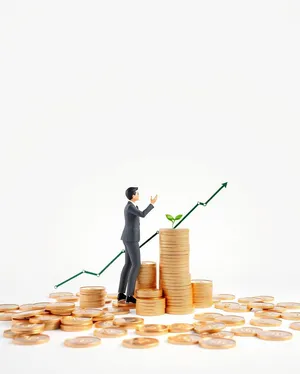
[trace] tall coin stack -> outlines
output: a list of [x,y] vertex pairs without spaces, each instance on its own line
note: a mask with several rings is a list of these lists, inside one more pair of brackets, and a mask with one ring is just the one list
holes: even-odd
[[164,296],[166,297],[166,313],[171,314],[190,314],[194,312],[193,301],[193,297],[191,281],[191,276],[189,270],[189,254],[190,250],[189,241],[189,229],[166,229],[159,229],[160,256],[159,273],[159,288],[163,289]]
[[85,287],[80,287],[80,308],[99,308],[104,306],[105,305],[105,301],[106,293],[105,287],[101,286],[83,286]]
[[198,279],[194,279],[190,282],[192,282],[193,295],[193,299],[194,307],[197,308],[208,308],[212,306],[213,304],[213,285],[211,280]]
[[136,292],[137,296],[136,301],[136,314],[146,316],[156,316],[165,314],[165,299],[162,295],[162,289],[137,289]]
[[150,261],[142,261],[140,269],[135,286],[135,294],[136,296],[136,291],[141,288],[143,289],[156,288],[157,279],[156,272],[157,274],[156,262]]

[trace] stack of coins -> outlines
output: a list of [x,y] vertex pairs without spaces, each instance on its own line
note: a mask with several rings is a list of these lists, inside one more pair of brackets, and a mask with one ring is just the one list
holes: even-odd
[[105,304],[106,292],[105,287],[101,286],[83,286],[85,287],[80,287],[80,308],[99,308],[104,306]]
[[51,303],[46,306],[45,309],[46,310],[51,312],[51,314],[62,316],[67,316],[72,314],[72,313],[75,309],[75,304],[70,302],[58,302],[54,303]]
[[136,314],[146,316],[154,316],[161,315],[165,314],[165,303],[166,305],[165,299],[162,295],[162,289],[157,289],[151,288],[153,289],[139,289],[136,291],[137,295],[136,302]]
[[45,326],[44,330],[54,330],[59,329],[61,322],[61,317],[52,315],[37,315],[39,316],[31,317],[29,320],[30,323],[37,324],[44,324]]
[[87,330],[91,329],[93,326],[93,321],[91,317],[83,317],[70,316],[66,317],[63,317],[61,321],[60,329],[64,331],[73,332]]
[[144,289],[152,288],[156,288],[157,279],[156,274],[157,272],[156,263],[151,261],[143,261],[141,264],[140,270],[137,279],[136,286],[136,290],[141,288]]
[[162,288],[166,301],[166,313],[171,314],[189,314],[194,311],[193,302],[193,298],[191,280],[191,276],[189,270],[189,254],[190,250],[189,243],[189,229],[160,229],[159,232],[160,254],[159,275],[160,275],[159,284],[159,288]]
[[195,308],[208,308],[212,306],[213,304],[213,290],[212,281],[210,280],[198,279],[194,279],[190,282],[192,282],[193,298],[193,303]]

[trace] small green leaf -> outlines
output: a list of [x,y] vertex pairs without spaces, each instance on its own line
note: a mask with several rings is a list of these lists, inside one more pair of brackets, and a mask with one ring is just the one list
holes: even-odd
[[174,221],[175,220],[173,216],[169,214],[166,214],[167,219],[171,221]]
[[175,217],[175,220],[179,220],[182,216],[182,214],[178,215]]

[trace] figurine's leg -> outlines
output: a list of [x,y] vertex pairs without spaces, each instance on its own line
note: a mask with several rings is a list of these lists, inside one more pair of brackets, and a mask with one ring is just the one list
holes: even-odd
[[132,265],[130,270],[127,288],[127,296],[132,296],[134,293],[137,276],[138,276],[141,264],[140,257],[140,250],[139,243],[137,242],[127,242],[127,248],[130,258]]
[[126,245],[127,244],[123,241],[125,248],[125,263],[122,270],[120,277],[119,287],[118,292],[121,293],[125,293],[126,286],[127,284],[130,271],[132,265],[131,262],[130,257],[127,250]]

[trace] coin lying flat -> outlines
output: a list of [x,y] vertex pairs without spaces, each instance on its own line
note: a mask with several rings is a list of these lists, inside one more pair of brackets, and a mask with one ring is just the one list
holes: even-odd
[[102,309],[104,310],[103,311],[107,312],[111,314],[115,315],[130,314],[130,309],[128,308],[120,308],[110,307],[106,307]]
[[3,337],[8,338],[14,338],[16,336],[25,335],[29,335],[25,333],[26,334],[21,334],[13,332],[12,331],[11,329],[6,329],[8,330],[4,330],[3,333]]
[[70,292],[53,292],[55,293],[50,293],[49,296],[49,298],[53,298],[55,299],[59,297],[66,296],[73,296],[74,294]]
[[203,313],[199,314],[196,314],[194,315],[194,319],[201,321],[214,321],[216,317],[218,317],[224,315],[220,313]]
[[277,303],[276,307],[283,307],[289,309],[300,309],[300,303],[294,302],[280,302],[282,303]]
[[23,334],[27,333],[28,335],[33,334],[40,334],[43,330],[44,332],[45,325],[41,323],[39,324],[28,324],[18,323],[20,324],[16,324],[12,325],[11,330],[13,333],[22,334]]
[[0,312],[0,321],[12,321],[12,318],[14,314],[17,314],[13,312]]
[[281,317],[281,313],[276,312],[272,312],[263,310],[258,310],[260,311],[256,311],[254,314],[255,317],[264,318],[273,318],[277,319]]
[[231,307],[236,306],[238,307],[240,304],[236,302],[218,302],[214,304],[214,306],[217,310],[218,309],[224,310],[224,307],[229,307],[227,308]]
[[295,322],[291,323],[289,327],[292,329],[300,331],[300,322]]
[[265,309],[273,309],[275,305],[273,303],[259,302],[249,302],[247,305],[247,307],[251,309],[252,308],[260,308],[264,310]]
[[10,311],[19,309],[19,305],[15,304],[0,304],[0,312],[8,312]]
[[42,313],[45,310],[39,309],[41,310],[33,310],[29,311],[19,312],[13,314],[12,319],[25,319],[33,317]]
[[260,299],[264,302],[270,302],[274,301],[274,297],[272,296],[254,296],[254,298],[256,298]]
[[198,344],[200,337],[196,335],[190,334],[180,334],[178,335],[172,336],[168,336],[168,340],[167,341],[172,344],[187,345]]
[[51,338],[47,335],[43,334],[38,334],[36,335],[27,335],[15,336],[12,341],[14,344],[25,345],[36,345],[45,343],[49,341],[50,339]]
[[140,325],[136,326],[136,330],[135,333],[139,335],[160,335],[168,333],[168,327],[167,325],[155,324],[146,324],[144,325]]
[[250,324],[256,326],[269,327],[273,327],[280,326],[282,322],[281,320],[273,318],[258,318],[256,319],[252,319],[250,320]]
[[300,321],[300,312],[285,312],[281,314],[281,317],[284,319],[289,320]]
[[159,340],[155,338],[149,338],[151,337],[145,338],[139,337],[137,338],[125,339],[122,341],[122,345],[125,347],[130,348],[149,348],[157,346],[159,344]]
[[144,324],[144,319],[139,317],[124,317],[122,318],[116,318],[113,320],[113,324],[120,327],[122,326],[126,328],[134,328],[138,325],[140,325]]
[[244,312],[249,312],[249,309],[247,305],[225,305],[223,308],[224,311],[231,312],[235,312],[239,313]]
[[276,330],[269,330],[267,331],[262,331],[257,333],[257,337],[260,339],[267,340],[280,341],[284,340],[288,340],[292,339],[292,333],[286,331]]
[[201,339],[199,340],[199,344],[202,348],[215,349],[227,349],[232,348],[236,346],[236,344],[235,340],[231,339],[221,338],[208,338],[206,339]]
[[93,323],[92,322],[89,324],[82,324],[66,325],[62,324],[60,325],[60,329],[64,331],[71,332],[83,331],[91,329],[93,327]]
[[126,335],[127,335],[127,330],[123,328],[115,327],[110,327],[106,328],[96,329],[94,331],[94,335],[100,338],[111,338],[120,337]]
[[235,334],[233,335],[248,337],[256,336],[258,332],[263,331],[261,328],[254,327],[250,327],[244,326],[245,327],[232,328],[231,331]]
[[73,316],[82,317],[96,317],[104,315],[106,313],[102,310],[96,309],[90,308],[92,309],[79,309],[75,310],[72,312]]
[[229,339],[233,337],[234,337],[234,333],[230,331],[222,331],[218,332],[212,333],[210,335],[211,338],[229,338]]
[[174,323],[170,325],[169,326],[169,332],[176,333],[182,333],[192,331],[194,329],[194,325],[193,324],[185,323]]
[[195,325],[194,323],[194,331],[198,333],[209,332],[218,332],[226,328],[226,324],[222,322],[211,322],[209,323],[202,323]]
[[96,327],[94,328],[104,328],[115,327],[112,320],[108,320],[110,321],[100,321],[96,322],[94,326]]
[[244,317],[232,315],[226,315],[218,317],[217,317],[215,321],[224,323],[228,326],[234,326],[241,325],[245,323],[245,321]]
[[66,317],[62,317],[61,322],[62,324],[67,325],[89,325],[93,322],[91,317],[84,317],[68,316],[64,316]]
[[64,342],[64,345],[69,347],[76,348],[84,348],[98,346],[100,343],[101,345],[101,339],[97,337],[89,336],[80,336],[78,337],[66,339]]
[[213,298],[216,300],[233,300],[235,299],[235,295],[231,294],[215,294],[217,295],[213,295]]
[[261,298],[257,297],[242,297],[244,298],[239,298],[238,301],[239,303],[244,304],[249,304],[251,302],[261,302],[265,301]]

